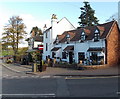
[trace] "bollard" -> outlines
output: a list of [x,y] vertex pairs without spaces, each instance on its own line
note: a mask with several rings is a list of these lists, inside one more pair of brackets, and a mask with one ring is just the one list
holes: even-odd
[[44,61],[42,59],[42,67],[44,65]]
[[38,64],[34,63],[33,70],[33,72],[37,72],[37,65]]

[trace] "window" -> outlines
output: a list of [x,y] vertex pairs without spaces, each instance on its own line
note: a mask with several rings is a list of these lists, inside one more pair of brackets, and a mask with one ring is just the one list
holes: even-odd
[[85,39],[85,33],[83,31],[81,34],[81,41],[83,42]]
[[52,52],[52,58],[55,58],[55,54],[56,56],[55,52]]
[[85,58],[85,53],[83,52],[79,52],[78,54],[78,58],[79,62],[80,60],[84,60]]
[[48,58],[48,56],[46,56],[46,61]]
[[48,44],[46,42],[46,52],[48,49]]
[[46,38],[48,38],[48,33],[46,31]]
[[99,41],[99,36],[100,38],[99,32],[97,29],[94,34],[94,41]]
[[62,59],[67,59],[66,54],[66,52],[62,52]]

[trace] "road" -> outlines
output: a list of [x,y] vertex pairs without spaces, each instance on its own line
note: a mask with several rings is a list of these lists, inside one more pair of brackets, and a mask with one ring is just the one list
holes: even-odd
[[2,67],[2,74],[3,78],[4,78],[8,77],[7,78],[18,76],[24,76],[28,75],[24,72],[15,72],[3,66]]
[[73,98],[75,96],[76,98],[76,96],[80,97],[78,96],[83,97],[113,97],[117,96],[116,92],[118,92],[118,86],[117,82],[118,84],[118,79],[116,78],[96,78],[92,79],[75,79],[67,80],[67,85],[69,86],[68,89],[70,93],[70,94]]
[[[11,71],[6,68],[3,67],[3,71],[2,86],[2,91],[3,97],[118,97],[118,93],[117,95],[118,89],[118,78],[116,77],[112,77],[92,78],[82,77],[84,78],[78,77],[58,77],[42,76],[42,77],[35,75],[31,75],[23,73],[16,73]],[[10,76],[5,76],[8,75]]]
[[[1,99],[2,89],[2,67],[0,63],[0,99]],[[1,64],[1,60],[0,62]]]

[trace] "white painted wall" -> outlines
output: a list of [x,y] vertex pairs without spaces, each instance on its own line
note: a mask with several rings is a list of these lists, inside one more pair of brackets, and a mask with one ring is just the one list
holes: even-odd
[[[61,34],[65,31],[67,31],[75,29],[75,27],[65,18],[61,19],[58,23],[57,19],[51,19],[51,23],[52,29],[51,29],[47,31],[46,32],[45,34],[44,32],[44,39],[43,43],[44,47],[43,56],[43,60],[47,59],[46,58],[46,56],[50,55],[52,58],[51,49],[55,46],[53,44],[54,40],[55,42],[56,36]],[[46,51],[46,43],[48,43],[48,51]],[[48,38],[46,38],[46,34],[47,32],[48,34]]]
[[75,29],[75,28],[65,17],[63,18],[58,22],[57,23],[57,19],[52,19],[51,23],[52,27],[51,35],[52,39],[52,42],[54,42],[54,40],[55,40],[57,35],[61,35],[64,31],[67,31]]
[[97,42],[92,41],[94,40],[85,41],[84,43],[76,42],[74,51],[75,61],[77,64],[78,62],[78,52],[85,52],[85,58],[89,57],[89,52],[86,51],[91,47],[105,47],[105,41],[101,39]]
[[[75,58],[75,62],[78,63],[78,52],[84,52],[85,54],[86,56],[87,53],[87,51],[89,47],[88,41],[87,43],[86,41],[82,43],[78,42],[76,42],[74,51],[76,52],[74,52],[75,56],[74,54]],[[88,56],[84,57],[86,58]]]
[[61,47],[61,50],[57,51],[56,54],[57,58],[58,56],[64,61],[70,62],[69,61],[69,57],[68,55],[67,59],[62,59],[62,53],[63,51],[67,46],[74,45],[74,58],[76,63],[78,63],[78,52],[84,52],[85,54],[85,58],[89,57],[89,52],[86,51],[91,47],[105,47],[105,41],[103,40],[99,40],[99,42],[95,42],[91,40],[87,41],[86,41],[82,43],[81,43],[78,41],[68,43],[70,44],[62,43],[58,45],[53,45],[56,47]]
[[101,39],[97,42],[92,41],[94,40],[89,41],[88,43],[90,47],[105,47],[105,40],[103,39]]
[[[44,32],[43,37],[44,38],[43,41],[43,48],[44,46],[43,53],[43,60],[46,60],[46,56],[50,55],[50,49],[49,51],[51,43],[50,32],[51,30]],[[48,50],[46,52],[46,42],[48,45]],[[46,34],[47,32],[47,37],[49,38],[46,38]]]

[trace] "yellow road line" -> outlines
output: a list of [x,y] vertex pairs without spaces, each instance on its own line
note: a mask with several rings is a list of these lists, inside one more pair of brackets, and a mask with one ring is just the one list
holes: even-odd
[[120,76],[110,76],[104,77],[100,76],[102,77],[67,77],[64,79],[91,79],[104,78],[115,78]]

